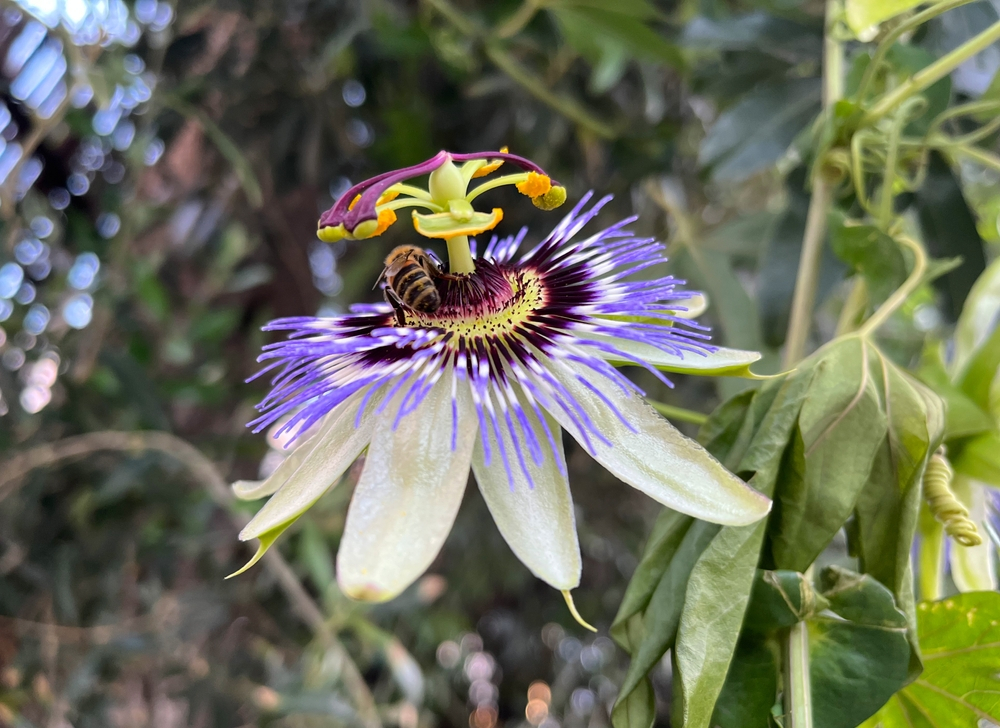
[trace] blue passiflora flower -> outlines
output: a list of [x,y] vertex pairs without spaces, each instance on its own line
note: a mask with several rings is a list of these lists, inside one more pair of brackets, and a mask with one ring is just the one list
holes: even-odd
[[[635,280],[631,276],[663,262],[661,244],[628,231],[629,219],[585,237],[581,232],[610,198],[591,204],[589,193],[541,242],[522,253],[526,233],[494,239],[479,253],[468,243],[465,272],[436,279],[441,305],[431,313],[378,304],[356,305],[344,316],[291,318],[274,321],[266,329],[289,332],[287,340],[267,346],[261,358],[274,380],[253,424],[258,432],[279,422],[278,433],[304,439],[265,482],[237,482],[235,492],[245,500],[272,496],[239,536],[262,542],[251,564],[365,452],[367,456],[349,508],[337,559],[337,579],[344,592],[355,599],[378,601],[394,598],[431,566],[452,526],[471,470],[502,535],[518,557],[535,575],[567,595],[580,582],[581,560],[562,440],[563,429],[613,475],[670,508],[716,523],[743,525],[762,519],[772,504],[655,412],[615,365],[641,365],[665,381],[662,371],[709,373],[747,366],[760,355],[710,346],[706,329],[686,317],[678,281],[669,276]],[[533,199],[552,192],[547,178],[533,168],[513,182]],[[454,211],[455,238],[466,234],[470,212],[438,198],[435,208]],[[340,226],[349,209],[345,203],[328,222]],[[417,229],[450,224],[442,211],[442,222],[415,221]],[[380,211],[368,205],[367,220],[375,220]],[[385,204],[385,189],[372,193]]]

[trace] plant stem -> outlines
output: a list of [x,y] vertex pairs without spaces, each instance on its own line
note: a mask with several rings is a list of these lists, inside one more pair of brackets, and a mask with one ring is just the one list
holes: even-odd
[[[827,224],[827,213],[833,197],[833,185],[819,173],[814,178],[803,241],[783,359],[783,368],[790,369],[804,356],[806,343],[811,325],[821,255]],[[837,16],[842,8],[840,0],[827,0],[824,43],[823,70],[823,106],[828,111],[843,95],[844,62],[843,48],[833,31]]]
[[899,237],[898,242],[911,250],[914,255],[914,267],[907,279],[880,307],[864,324],[858,331],[863,336],[868,336],[886,321],[906,300],[921,283],[927,267],[926,255],[920,245],[909,237]]
[[702,413],[687,409],[666,404],[655,400],[647,399],[646,401],[656,410],[661,414],[668,418],[699,425],[705,424],[708,420],[709,416]]
[[957,67],[987,48],[1000,38],[1000,22],[999,20],[981,33],[924,68],[894,90],[884,95],[867,113],[862,121],[862,125],[870,125],[891,111],[908,98],[930,86],[950,73]]
[[810,661],[809,654],[808,627],[806,621],[800,621],[789,629],[785,646],[786,679],[785,683],[786,703],[787,728],[812,728],[813,720],[811,701],[811,686],[809,666]]
[[494,33],[496,37],[505,39],[513,37],[526,27],[529,22],[534,18],[541,4],[540,0],[524,0],[521,6],[502,23],[496,28]]
[[803,358],[810,328],[815,301],[820,259],[827,225],[827,216],[832,197],[832,187],[825,178],[819,176],[815,179],[810,201],[795,287],[783,361],[783,369],[789,369]]
[[1000,172],[1000,157],[983,149],[967,145],[963,145],[951,146],[950,145],[941,147],[953,153],[965,155],[972,160],[986,167],[994,170]]

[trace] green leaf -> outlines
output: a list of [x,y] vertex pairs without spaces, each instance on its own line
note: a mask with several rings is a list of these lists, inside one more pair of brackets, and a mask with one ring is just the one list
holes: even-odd
[[751,390],[746,390],[737,394],[718,407],[699,431],[698,441],[711,452],[730,470],[735,470],[746,449],[753,434],[753,418],[751,406],[758,392]]
[[735,104],[723,112],[712,126],[702,143],[699,153],[699,164],[712,168],[712,176],[716,179],[737,182],[774,164],[783,156],[794,139],[816,116],[820,108],[821,89],[819,80],[809,78],[766,84],[746,94]]
[[885,301],[903,282],[907,276],[906,264],[898,244],[876,226],[849,219],[837,209],[830,212],[831,247],[838,257],[853,268],[864,277],[871,305],[876,306]]
[[1000,594],[994,592],[970,592],[937,602],[922,602],[918,608],[918,632],[925,668],[919,678],[896,694],[878,713],[863,724],[862,728],[985,728],[1000,722]]
[[754,51],[772,56],[786,63],[798,63],[820,59],[822,48],[822,27],[816,23],[805,25],[761,12],[753,12],[741,16],[717,19],[712,19],[702,16],[693,18],[685,25],[682,38],[683,43],[694,51]]
[[566,42],[591,62],[597,62],[608,53],[621,53],[631,58],[642,58],[662,62],[677,68],[683,67],[684,59],[680,49],[647,23],[644,18],[625,12],[618,12],[614,6],[596,6],[557,4],[547,8],[554,18]]
[[643,639],[633,654],[633,658],[620,691],[619,701],[627,700],[629,696],[674,643],[685,601],[685,590],[695,564],[710,545],[721,527],[702,521],[692,520],[691,524],[670,561],[649,601],[643,620]]
[[770,728],[769,714],[775,704],[778,690],[778,668],[775,645],[761,635],[745,632],[740,638],[724,685],[715,706],[711,721],[712,728]]
[[867,41],[871,40],[877,25],[897,15],[920,5],[924,0],[846,0],[845,7],[847,23],[853,32],[860,38]]
[[680,710],[685,728],[708,728],[715,704],[721,690],[733,656],[751,589],[766,526],[766,519],[748,526],[722,528],[691,571],[674,649],[674,659],[676,664],[675,691],[679,684]]
[[992,417],[952,383],[945,368],[941,354],[943,349],[940,343],[929,342],[925,347],[917,373],[920,379],[932,389],[946,403],[945,430],[945,440],[979,434],[994,428],[995,424]]
[[954,469],[974,479],[982,481],[996,487],[1000,487],[1000,432],[994,430],[971,439],[962,446],[953,462]]
[[[954,338],[953,372],[963,371],[969,358],[980,347],[997,325],[1000,315],[1000,259],[997,259],[982,273],[972,287],[964,304],[955,329]],[[1000,96],[1000,83],[998,83],[998,96]],[[1000,80],[1000,72],[996,77]]]
[[770,548],[776,568],[804,572],[840,529],[852,512],[869,476],[875,455],[885,436],[887,426],[879,395],[869,367],[870,347],[860,338],[852,337],[834,342],[813,356],[815,375],[799,416],[797,431],[775,492],[775,510],[772,520]]
[[670,509],[664,509],[657,518],[647,542],[641,559],[629,583],[622,601],[610,630],[611,636],[627,651],[632,652],[638,649],[638,643],[641,639],[641,629],[638,635],[639,639],[635,640],[634,630],[629,630],[628,623],[631,618],[644,612],[655,590],[691,524],[693,519]]
[[[674,650],[676,711],[679,725],[689,728],[704,728],[709,725],[713,710],[731,663],[751,590],[767,523],[763,521],[745,527],[723,527],[693,569],[688,586]],[[760,425],[737,470],[744,478],[752,474],[750,484],[766,495],[773,493],[781,460],[813,376],[812,368],[807,366],[788,375],[783,382],[770,384],[768,396],[761,399],[768,405],[765,412],[755,412],[755,419]]]
[[629,693],[624,699],[620,699],[613,707],[611,716],[613,728],[652,728],[656,715],[655,696],[651,682],[648,677],[644,677],[636,688]]
[[910,560],[912,544],[918,524],[921,501],[921,485],[928,460],[940,444],[944,429],[944,405],[938,396],[890,362],[874,346],[870,346],[872,378],[879,383],[880,394],[888,415],[888,432],[876,455],[869,480],[856,504],[855,538],[861,569],[877,579],[894,593],[897,605],[910,617],[912,656],[910,671],[914,675],[921,669],[914,627],[915,622],[913,579]]
[[907,680],[910,648],[907,638],[907,618],[895,605],[891,592],[873,578],[835,567],[827,567],[821,574],[822,595],[829,601],[829,612],[814,617],[808,621],[813,725],[817,728],[853,728],[877,711]]
[[986,411],[990,411],[990,391],[1000,369],[1000,326],[996,326],[992,333],[976,350],[968,360],[959,380],[959,388],[977,405]]

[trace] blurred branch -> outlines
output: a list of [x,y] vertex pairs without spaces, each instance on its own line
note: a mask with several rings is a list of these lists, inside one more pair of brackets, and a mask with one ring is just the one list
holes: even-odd
[[[569,119],[600,137],[613,140],[617,135],[614,128],[596,117],[574,98],[554,91],[547,87],[543,80],[521,64],[496,40],[486,40],[484,49],[487,56],[497,67],[537,99]],[[483,39],[486,34],[474,21],[464,15],[447,0],[423,0],[443,16],[462,33],[474,39]]]
[[521,6],[502,23],[495,29],[494,33],[496,37],[504,39],[511,38],[523,30],[534,17],[542,4],[543,0],[524,0]]
[[[233,510],[234,499],[225,480],[211,461],[194,446],[172,434],[158,431],[130,432],[104,431],[75,436],[31,448],[8,459],[0,473],[0,502],[16,490],[19,481],[32,470],[70,460],[101,451],[129,452],[151,450],[163,453],[183,463],[192,475],[203,485],[214,502],[228,512],[237,529],[241,529],[249,520],[245,515]],[[262,560],[275,577],[298,615],[341,665],[341,679],[353,699],[366,728],[382,728],[372,693],[353,660],[327,624],[321,610],[299,581],[295,573],[277,550],[271,548]]]
[[[833,185],[823,176],[822,165],[817,165],[811,194],[787,333],[782,369],[790,369],[803,358],[812,320],[821,257],[827,226],[827,214],[833,198]],[[824,111],[829,114],[843,92],[844,50],[833,31],[841,6],[837,0],[827,0],[823,63]]]
[[161,98],[165,106],[187,117],[196,119],[202,126],[208,136],[233,168],[249,201],[254,208],[259,209],[263,204],[263,197],[260,185],[250,163],[233,140],[206,114],[200,109],[174,95],[166,94]]

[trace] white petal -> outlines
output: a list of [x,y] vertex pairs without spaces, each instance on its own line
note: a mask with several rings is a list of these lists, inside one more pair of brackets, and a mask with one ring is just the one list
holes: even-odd
[[376,409],[380,400],[379,393],[371,397],[359,422],[356,427],[358,409],[364,397],[359,393],[333,411],[320,431],[305,445],[312,445],[305,457],[286,468],[284,462],[266,482],[274,484],[274,495],[240,533],[241,541],[251,539],[293,521],[316,502],[327,490],[338,482],[343,474],[365,447],[371,438]]
[[[526,413],[543,454],[542,465],[537,466],[524,445],[524,434],[519,430],[518,437],[525,451],[524,456],[534,485],[532,489],[514,454],[509,455],[514,485],[511,489],[506,470],[499,462],[498,445],[493,428],[489,427],[489,444],[492,455],[491,465],[485,465],[482,441],[477,438],[472,467],[481,492],[501,533],[518,558],[539,578],[559,590],[569,590],[579,585],[582,566],[572,501],[567,478],[560,429],[552,417],[545,417],[555,448],[554,453],[547,434],[530,407]],[[511,436],[506,432],[504,447],[511,449]]]
[[256,500],[273,494],[284,484],[301,465],[320,441],[326,427],[337,412],[336,410],[324,419],[315,434],[311,436],[296,446],[286,456],[274,471],[266,479],[257,481],[244,480],[233,482],[232,487],[234,495],[240,500]]
[[438,553],[450,530],[460,505],[468,478],[473,446],[477,436],[476,415],[466,383],[459,383],[457,389],[458,426],[453,450],[452,375],[443,376],[416,409],[402,418],[393,430],[400,395],[378,418],[363,471],[350,505],[344,532],[337,558],[337,578],[343,592],[353,598],[369,601],[385,601],[399,594],[426,570]]
[[969,517],[979,528],[983,543],[976,546],[965,547],[953,540],[950,550],[950,559],[951,573],[956,585],[960,591],[989,591],[997,588],[997,576],[994,568],[989,537],[984,531],[983,524],[987,516],[986,487],[981,483],[957,474],[953,481],[952,488],[956,496],[969,510]]
[[[591,434],[589,438],[594,450],[593,455],[612,474],[670,508],[707,521],[728,525],[745,525],[757,521],[770,511],[771,502],[727,470],[700,445],[683,435],[666,420],[660,417],[635,391],[628,397],[619,386],[603,375],[579,364],[566,362],[568,369],[553,368],[553,372],[611,445],[602,442]],[[551,414],[583,445],[587,441],[569,416],[559,407],[550,407]],[[583,381],[598,389],[617,410],[621,418],[592,390]]]
[[682,356],[671,354],[649,344],[616,337],[593,337],[615,347],[631,359],[619,357],[595,349],[589,350],[595,355],[617,364],[634,364],[637,359],[663,371],[700,375],[733,376],[752,378],[768,378],[753,374],[750,370],[751,365],[761,359],[762,355],[758,352],[719,347],[715,352],[703,354],[687,350]]

